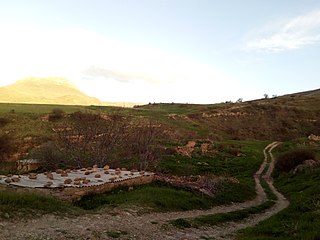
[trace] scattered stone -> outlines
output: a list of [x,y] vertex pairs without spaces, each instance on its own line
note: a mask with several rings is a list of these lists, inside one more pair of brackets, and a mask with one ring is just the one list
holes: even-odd
[[56,172],[58,174],[62,174],[64,171],[61,169],[57,169]]
[[64,182],[64,184],[71,184],[72,183],[72,179],[66,179]]
[[100,178],[102,176],[100,174],[96,174],[95,177],[96,178]]
[[54,178],[52,173],[48,173],[46,174],[47,178],[49,178],[51,180],[55,179]]
[[64,172],[62,172],[61,175],[61,177],[67,177],[68,175],[68,173]]
[[81,181],[74,181],[74,185],[81,185]]
[[12,182],[19,182],[20,180],[20,178],[18,177],[13,177],[11,178]]
[[10,178],[6,178],[5,181],[7,183],[11,183],[12,181],[12,179]]
[[48,188],[52,186],[53,182],[49,181],[43,186],[46,188]]
[[84,179],[83,182],[83,184],[88,184],[90,181],[90,179]]
[[88,171],[87,171],[83,174],[88,175],[92,172]]
[[108,174],[109,174],[109,171],[106,171],[103,173]]
[[35,173],[30,173],[29,175],[29,179],[37,179],[37,174]]
[[105,170],[109,170],[110,169],[109,165],[105,165],[103,169]]

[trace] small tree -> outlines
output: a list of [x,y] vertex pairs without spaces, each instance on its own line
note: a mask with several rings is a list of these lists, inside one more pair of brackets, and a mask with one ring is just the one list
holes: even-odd
[[54,108],[49,116],[49,121],[56,121],[63,118],[64,114],[64,111],[58,108],[55,108],[55,110]]
[[136,125],[132,127],[129,134],[127,144],[128,142],[128,148],[130,152],[131,158],[139,159],[139,166],[140,170],[146,170],[151,165],[155,165],[155,164],[159,157],[160,152],[159,149],[159,142],[163,136],[162,126],[151,121],[145,121],[141,120]]
[[269,95],[265,93],[264,95],[263,95],[265,99],[268,99],[269,97]]

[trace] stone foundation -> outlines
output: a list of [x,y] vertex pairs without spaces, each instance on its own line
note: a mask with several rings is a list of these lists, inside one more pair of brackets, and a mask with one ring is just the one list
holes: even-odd
[[49,188],[33,188],[23,187],[11,185],[0,184],[0,190],[7,190],[17,192],[23,192],[40,194],[49,196],[53,196],[59,199],[72,202],[80,200],[84,196],[92,194],[99,194],[111,191],[117,188],[122,187],[128,187],[146,184],[153,182],[155,178],[153,174],[151,175],[146,175],[128,179],[121,180],[117,180],[113,182],[109,182],[99,185],[92,186],[74,187]]

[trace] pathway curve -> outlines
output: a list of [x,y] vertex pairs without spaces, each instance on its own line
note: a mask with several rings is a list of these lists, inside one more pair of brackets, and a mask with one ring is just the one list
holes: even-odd
[[[287,207],[289,203],[282,194],[275,189],[271,176],[274,165],[274,158],[271,152],[279,143],[275,142],[268,145],[264,150],[264,160],[254,177],[256,185],[257,196],[254,200],[223,206],[218,206],[208,210],[197,210],[182,212],[156,213],[151,213],[140,216],[135,212],[131,211],[120,211],[112,215],[106,213],[100,214],[88,214],[76,217],[66,217],[51,215],[45,215],[34,219],[24,220],[6,221],[0,222],[0,239],[66,239],[114,239],[109,236],[110,231],[120,230],[128,234],[122,234],[119,239],[142,239],[140,240],[159,239],[185,239],[198,239],[202,236],[225,239],[232,238],[232,234],[239,230],[256,224],[266,219]],[[191,218],[199,216],[220,213],[224,213],[247,208],[258,205],[266,201],[266,195],[260,183],[261,176],[265,179],[271,189],[277,197],[276,204],[265,212],[257,214],[238,222],[231,222],[220,226],[195,228],[190,228],[182,230],[176,228],[170,225],[166,224],[167,221],[179,218]],[[265,175],[262,175],[269,161],[270,160],[269,166]]]

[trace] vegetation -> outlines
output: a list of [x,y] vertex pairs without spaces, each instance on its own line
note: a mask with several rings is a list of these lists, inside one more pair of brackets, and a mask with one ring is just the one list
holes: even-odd
[[[286,195],[290,202],[290,206],[276,215],[252,228],[245,229],[239,234],[238,239],[244,239],[248,240],[253,239],[279,239],[283,240],[290,239],[307,239],[314,240],[320,238],[320,234],[319,230],[320,220],[319,216],[320,210],[320,170],[319,166],[314,166],[314,168],[307,171],[302,171],[295,174],[292,172],[286,172],[276,173],[275,176],[274,183],[279,190]],[[290,153],[295,151],[291,149],[297,148],[297,143],[289,142],[279,147],[278,151],[279,153],[288,152]],[[320,151],[318,149],[315,156],[319,155]],[[319,148],[310,147],[314,150]]]
[[79,209],[66,202],[60,201],[52,197],[49,197],[36,194],[26,193],[19,193],[8,191],[0,191],[0,218],[20,218],[31,217],[35,215],[41,215],[45,213],[66,214],[77,214],[81,213],[81,209]]
[[276,164],[275,166],[278,171],[283,172],[289,172],[301,164],[306,160],[315,159],[315,154],[312,150],[308,149],[294,149],[283,153],[279,156],[277,158]]

